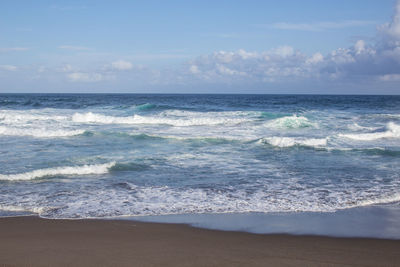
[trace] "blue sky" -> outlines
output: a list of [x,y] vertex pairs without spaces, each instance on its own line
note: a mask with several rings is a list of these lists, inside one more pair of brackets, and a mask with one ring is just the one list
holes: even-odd
[[123,92],[144,93],[148,92],[171,93],[343,93],[370,94],[400,94],[400,3],[393,0],[352,0],[318,1],[314,0],[246,1],[13,1],[2,0],[0,4],[0,92]]

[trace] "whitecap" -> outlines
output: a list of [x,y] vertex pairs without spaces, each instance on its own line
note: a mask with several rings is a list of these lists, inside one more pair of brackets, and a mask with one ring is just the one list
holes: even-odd
[[218,116],[210,117],[205,116],[203,117],[200,116],[196,117],[173,117],[162,116],[166,114],[162,114],[159,116],[146,116],[136,115],[124,117],[112,116],[105,115],[89,112],[84,114],[80,113],[75,113],[72,117],[72,121],[80,123],[87,123],[110,124],[158,124],[162,125],[162,124],[174,126],[193,126],[208,125],[231,124],[238,124],[247,120],[244,118],[238,118],[216,117]]
[[28,172],[23,173],[11,174],[0,174],[0,180],[16,181],[25,180],[31,180],[44,177],[64,175],[82,175],[99,174],[103,174],[109,172],[109,169],[114,166],[117,162],[110,162],[110,163],[90,165],[76,166],[67,166],[51,168],[40,169]]
[[293,116],[287,116],[270,121],[266,123],[266,126],[269,127],[279,129],[296,129],[301,128],[312,127],[317,128],[318,124],[314,122],[309,121],[309,119],[303,116],[291,115]]
[[70,130],[66,129],[52,130],[46,129],[24,128],[8,127],[4,126],[0,126],[0,135],[15,136],[29,136],[45,138],[48,137],[50,138],[55,137],[66,137],[78,135],[82,134],[86,131],[84,130]]
[[285,137],[281,137],[273,136],[275,137],[270,137],[262,138],[260,142],[265,143],[278,147],[286,147],[301,146],[314,147],[318,148],[319,147],[323,147],[327,145],[327,138],[303,138]]
[[387,130],[382,132],[364,133],[344,134],[340,134],[337,136],[347,138],[359,141],[371,141],[384,138],[399,138],[400,136],[400,125],[398,125],[392,122],[389,122],[386,127]]

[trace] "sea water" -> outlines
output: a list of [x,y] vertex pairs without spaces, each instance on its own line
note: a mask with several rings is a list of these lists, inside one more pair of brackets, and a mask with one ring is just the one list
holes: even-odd
[[34,213],[46,218],[109,218],[124,216],[149,216],[199,214],[271,214],[319,212],[327,213],[373,205],[399,206],[400,196],[400,96],[328,96],[306,95],[207,95],[95,94],[91,95],[67,94],[0,94],[0,215],[15,212]]

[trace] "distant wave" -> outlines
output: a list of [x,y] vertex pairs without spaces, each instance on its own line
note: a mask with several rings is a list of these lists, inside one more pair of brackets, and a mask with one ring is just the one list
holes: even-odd
[[85,133],[85,130],[67,130],[63,129],[55,130],[44,129],[24,128],[18,128],[12,127],[0,126],[0,135],[17,136],[29,136],[45,138],[48,137],[50,138],[55,137],[66,137],[80,135]]
[[49,121],[47,120],[60,121],[66,120],[69,118],[68,117],[60,115],[40,114],[39,115],[35,109],[35,111],[31,110],[18,111],[14,110],[10,111],[11,110],[0,110],[0,122],[13,125],[16,123],[23,123],[35,121]]
[[240,118],[214,117],[180,117],[174,118],[170,117],[152,116],[147,116],[135,115],[127,117],[110,116],[90,112],[86,113],[75,113],[72,117],[73,122],[86,123],[111,124],[158,124],[162,125],[163,124],[175,126],[193,126],[208,125],[231,124],[235,124],[240,123],[246,121],[246,119]]
[[367,133],[351,134],[339,134],[340,137],[343,137],[355,140],[362,141],[371,141],[384,138],[399,138],[400,136],[400,125],[398,125],[392,122],[389,122],[386,127],[386,131],[380,132]]
[[285,148],[284,147],[302,146],[311,147],[317,147],[315,148],[326,146],[327,144],[327,138],[305,138],[283,137],[267,137],[260,140],[262,141],[260,142],[269,144],[273,146]]
[[31,180],[44,177],[49,177],[63,175],[82,175],[99,174],[103,174],[109,172],[110,168],[116,165],[116,161],[104,164],[89,165],[77,166],[68,166],[51,168],[41,169],[23,173],[4,175],[6,174],[0,174],[0,180],[17,181],[27,180]]

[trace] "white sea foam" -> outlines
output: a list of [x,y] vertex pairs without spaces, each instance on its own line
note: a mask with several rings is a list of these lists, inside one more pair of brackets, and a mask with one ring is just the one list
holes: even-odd
[[[17,211],[31,211],[35,208],[42,217],[55,218],[88,218],[122,216],[135,216],[181,214],[208,213],[279,212],[332,212],[337,210],[375,204],[381,204],[395,202],[400,200],[399,195],[392,195],[387,192],[380,197],[378,192],[372,196],[366,196],[362,190],[342,191],[331,188],[310,188],[301,184],[277,184],[272,183],[268,186],[272,191],[268,193],[261,189],[251,193],[243,189],[232,191],[188,188],[182,189],[165,186],[140,186],[125,182],[124,190],[110,189],[99,189],[93,193],[71,195],[66,203],[64,197],[62,202],[43,202],[43,198],[37,199],[39,203],[30,203],[20,209],[13,209]],[[44,208],[53,206],[61,208],[54,209]],[[294,191],[293,187],[299,189]]]
[[336,186],[328,183],[310,187],[308,183],[301,183],[302,179],[292,178],[283,180],[271,179],[260,183],[251,189],[246,187],[228,188],[197,188],[161,186],[150,186],[138,185],[128,182],[119,183],[112,187],[104,188],[104,184],[99,185],[74,187],[73,193],[68,192],[58,189],[56,194],[52,191],[30,193],[28,199],[25,192],[0,197],[0,209],[14,211],[28,211],[37,212],[40,216],[50,218],[87,218],[125,216],[166,215],[171,214],[213,213],[272,212],[331,212],[341,209],[351,208],[368,205],[389,203],[400,201],[400,196],[396,191],[399,185],[394,182],[389,186],[380,186],[371,181],[358,187],[348,188],[344,191],[341,186]]
[[0,110],[0,122],[6,124],[12,125],[16,124],[20,124],[29,122],[46,121],[64,121],[68,119],[68,117],[66,116],[57,115],[51,114],[51,111],[42,111],[40,112],[36,110],[26,110],[22,111],[12,110]]
[[175,126],[192,126],[209,125],[230,124],[234,124],[241,123],[247,120],[243,118],[211,117],[203,116],[205,117],[172,117],[162,116],[166,114],[162,114],[159,116],[147,116],[135,115],[127,117],[110,116],[90,112],[86,113],[75,113],[72,117],[73,122],[86,123],[111,124],[163,124]]
[[280,147],[304,146],[311,147],[322,147],[327,145],[327,138],[303,138],[283,137],[279,137],[273,136],[275,137],[270,137],[262,138],[261,141],[263,143],[267,143],[273,146]]
[[26,207],[20,206],[14,205],[16,206],[8,205],[4,205],[0,204],[0,210],[4,211],[21,212],[30,212],[39,214],[43,213],[46,209],[43,207]]
[[357,203],[357,206],[366,206],[379,204],[383,204],[396,202],[400,202],[400,195],[399,193],[393,195],[370,199],[359,201],[361,202]]
[[279,129],[295,129],[300,128],[313,127],[317,128],[318,124],[314,122],[308,121],[310,120],[303,116],[291,115],[293,116],[287,116],[270,121],[265,124],[268,127]]
[[358,130],[362,130],[375,131],[379,129],[379,127],[374,127],[362,126],[357,123],[356,123],[349,125],[349,129],[357,131]]
[[367,133],[347,134],[339,134],[340,137],[343,137],[355,140],[362,141],[371,141],[384,138],[399,138],[400,136],[400,125],[398,125],[392,122],[389,122],[386,127],[386,131],[380,132]]
[[84,130],[69,130],[65,129],[53,130],[46,129],[26,128],[8,127],[4,126],[0,126],[0,135],[17,136],[29,136],[45,138],[48,137],[50,138],[55,137],[65,137],[78,135],[82,134],[86,131]]
[[16,181],[21,180],[32,180],[38,178],[51,176],[66,175],[82,175],[99,174],[103,174],[109,172],[109,169],[114,166],[117,162],[111,162],[104,164],[89,165],[77,166],[68,166],[52,168],[40,169],[28,172],[15,174],[0,174],[0,180]]

